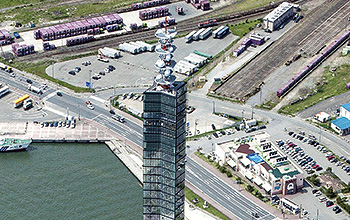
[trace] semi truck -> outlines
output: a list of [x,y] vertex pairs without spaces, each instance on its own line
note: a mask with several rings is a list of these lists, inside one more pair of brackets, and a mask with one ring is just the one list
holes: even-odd
[[26,99],[23,103],[23,109],[26,110],[27,110],[33,107],[33,100],[31,99]]
[[121,116],[117,115],[113,115],[112,118],[122,123],[126,122],[125,121],[125,118]]
[[24,101],[30,97],[28,94],[25,95],[19,98],[14,101],[14,107],[16,108],[22,105]]
[[34,92],[38,94],[42,94],[43,93],[41,88],[36,87],[30,84],[28,86],[28,90]]
[[5,86],[1,87],[0,85],[0,97],[4,96],[6,94],[10,91],[8,86]]

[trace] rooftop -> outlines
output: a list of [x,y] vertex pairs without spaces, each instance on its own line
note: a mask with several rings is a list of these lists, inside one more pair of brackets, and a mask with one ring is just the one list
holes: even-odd
[[284,176],[292,177],[300,172],[287,158],[275,145],[273,145],[268,134],[264,132],[262,132],[255,135],[250,136],[248,138],[241,138],[241,140],[246,140],[248,141],[237,141],[235,140],[218,143],[217,146],[219,146],[226,152],[232,151],[238,157],[243,156],[241,160],[242,164],[259,164],[266,170],[272,173],[276,178],[280,178]]
[[342,130],[346,129],[350,127],[350,120],[344,117],[339,117],[341,118],[338,118],[330,122],[340,128]]
[[287,11],[291,8],[295,7],[295,5],[287,2],[284,2],[282,3],[270,13],[266,16],[263,18],[272,22],[274,22],[276,20]]
[[342,107],[348,111],[350,111],[350,103],[347,103],[340,106]]

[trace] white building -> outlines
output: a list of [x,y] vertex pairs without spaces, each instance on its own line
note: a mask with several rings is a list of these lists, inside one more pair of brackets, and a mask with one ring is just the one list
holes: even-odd
[[279,27],[283,24],[293,16],[293,8],[296,7],[296,8],[300,6],[286,2],[283,2],[276,8],[266,16],[263,18],[264,28],[265,29],[272,31],[276,30]]
[[331,122],[331,128],[337,132],[341,135],[346,135],[350,133],[350,103],[347,103],[340,106],[340,116],[336,119]]
[[299,189],[303,187],[304,173],[275,146],[271,142],[270,137],[267,133],[263,132],[252,136],[249,136],[231,141],[222,142],[215,145],[215,151],[219,159],[222,163],[226,163],[239,172],[248,179],[256,184],[270,194],[278,194],[282,193],[283,195],[296,193],[298,188]]
[[320,112],[314,115],[314,117],[315,119],[323,123],[329,121],[331,117],[330,116],[330,115],[324,112]]

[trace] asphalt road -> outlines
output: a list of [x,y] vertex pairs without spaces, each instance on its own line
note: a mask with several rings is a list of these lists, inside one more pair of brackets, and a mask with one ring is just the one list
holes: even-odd
[[252,219],[252,212],[258,213],[261,219],[267,220],[270,219],[274,219],[275,217],[248,199],[210,172],[188,157],[186,165],[186,180],[199,189],[204,193],[209,196],[239,218],[240,219]]
[[[106,92],[101,92],[97,98],[103,100],[99,102],[90,97],[76,97],[64,92],[62,97],[56,96],[56,90],[49,87],[40,98],[45,101],[45,104],[56,110],[64,113],[67,108],[76,115],[80,114],[83,117],[94,120],[120,134],[137,145],[142,146],[142,126],[129,120],[124,123],[117,122],[112,119],[110,114],[103,101],[109,98],[110,93],[121,93],[122,90]],[[192,184],[220,203],[240,218],[245,219],[249,219],[251,214],[251,210],[255,210],[265,216],[266,220],[274,217],[258,207],[233,189],[222,182],[216,177],[200,166],[195,168],[195,164],[188,160],[188,173],[186,179]],[[298,118],[287,117],[274,112],[257,109],[253,109],[254,117],[264,121],[269,121],[267,132],[271,134],[273,140],[290,138],[283,128],[291,129],[295,131],[301,130],[317,135],[319,133],[319,129]],[[212,99],[207,97],[201,91],[188,93],[188,104],[204,111],[200,111],[201,116],[197,115],[195,110],[190,117],[212,117],[212,107],[208,106],[208,102],[215,102],[216,112],[223,112],[241,117],[243,111],[245,117],[250,117],[252,109],[249,105],[241,105]],[[322,132],[322,138],[321,142],[332,149],[336,154],[349,156],[349,144],[334,135],[327,132]],[[27,91],[27,85],[26,78],[22,76],[17,76],[14,78],[2,75],[8,73],[2,73],[0,76],[1,81],[22,90]],[[87,108],[85,102],[88,99],[92,100],[95,107],[94,111]],[[34,86],[40,85],[40,83],[33,81]],[[242,201],[248,203],[244,206]],[[250,204],[251,208],[245,208],[249,206]],[[199,176],[198,172],[201,172]]]

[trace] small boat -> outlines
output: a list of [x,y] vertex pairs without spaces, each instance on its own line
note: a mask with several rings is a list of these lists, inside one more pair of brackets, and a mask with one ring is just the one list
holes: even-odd
[[15,151],[26,150],[28,146],[29,146],[32,141],[29,139],[25,139],[7,138],[0,138],[0,152],[1,152]]

